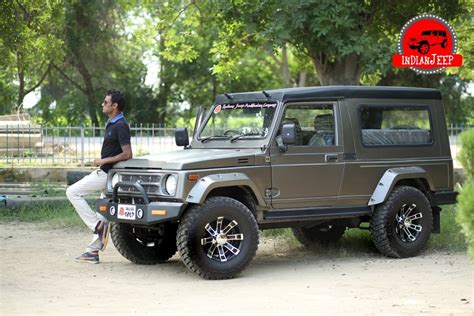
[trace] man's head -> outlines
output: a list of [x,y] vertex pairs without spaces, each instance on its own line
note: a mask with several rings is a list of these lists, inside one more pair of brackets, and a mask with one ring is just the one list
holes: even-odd
[[120,91],[116,90],[109,90],[106,95],[102,104],[103,112],[104,113],[108,115],[116,115],[121,112],[123,111],[124,105],[124,97],[122,93]]

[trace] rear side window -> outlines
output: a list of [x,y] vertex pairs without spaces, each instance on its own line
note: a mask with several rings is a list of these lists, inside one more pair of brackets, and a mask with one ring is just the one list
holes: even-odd
[[429,112],[427,107],[397,107],[375,106],[362,106],[360,110],[360,115],[362,138],[363,144],[367,146],[395,146],[424,145],[433,143]]

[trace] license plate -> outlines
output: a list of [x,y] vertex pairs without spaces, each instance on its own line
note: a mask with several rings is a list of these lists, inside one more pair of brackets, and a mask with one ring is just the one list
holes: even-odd
[[118,204],[118,210],[117,217],[118,219],[135,220],[136,218],[136,207],[135,205],[123,204]]

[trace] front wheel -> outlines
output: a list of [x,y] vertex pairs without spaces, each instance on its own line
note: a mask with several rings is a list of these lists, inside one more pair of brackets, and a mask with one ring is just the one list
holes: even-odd
[[428,53],[430,49],[430,45],[429,44],[425,42],[426,43],[421,43],[419,47],[418,48],[418,52],[421,54],[426,54]]
[[249,209],[240,202],[228,197],[211,197],[201,206],[194,206],[186,212],[178,228],[177,239],[178,252],[187,268],[206,279],[227,279],[232,278],[245,269],[254,257],[258,246],[258,228],[255,218]]
[[411,257],[416,255],[423,250],[426,245],[432,230],[433,215],[429,201],[421,191],[413,187],[407,186],[400,186],[395,188],[388,198],[386,202],[377,206],[372,217],[370,226],[372,239],[377,249],[383,254],[387,256],[396,258]]

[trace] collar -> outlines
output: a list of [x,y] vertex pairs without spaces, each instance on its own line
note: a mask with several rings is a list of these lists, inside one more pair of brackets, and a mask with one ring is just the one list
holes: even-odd
[[117,122],[118,120],[123,119],[125,118],[123,114],[124,113],[120,113],[111,120],[109,119],[107,120],[106,127],[107,128],[109,124],[113,124]]

